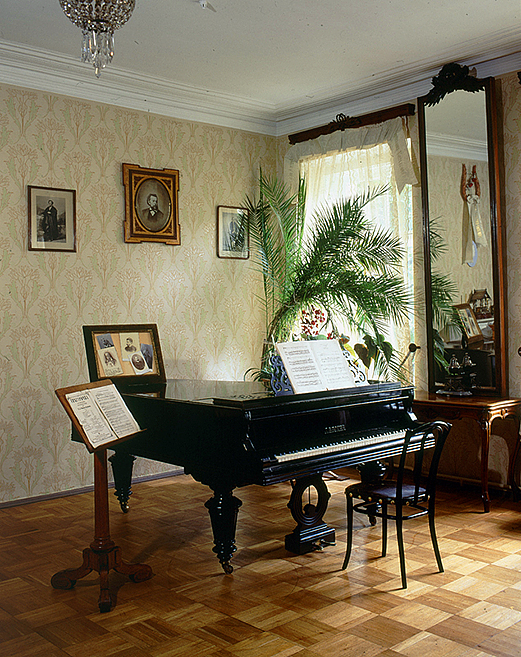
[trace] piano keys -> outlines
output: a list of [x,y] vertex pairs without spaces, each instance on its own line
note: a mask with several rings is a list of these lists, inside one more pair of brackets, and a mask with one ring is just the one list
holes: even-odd
[[[213,496],[205,503],[211,518],[216,553],[225,572],[233,571],[230,560],[235,549],[235,532],[240,500],[232,494],[235,488],[253,484],[265,485],[292,480],[293,490],[289,506],[297,525],[293,533],[286,537],[286,548],[300,553],[315,549],[318,542],[334,542],[334,529],[327,527],[323,520],[329,494],[322,478],[324,472],[350,466],[362,466],[400,454],[406,430],[419,425],[412,411],[413,388],[394,383],[377,383],[346,389],[276,397],[257,382],[234,382],[170,380],[157,391],[144,391],[127,387],[122,392],[125,400],[144,432],[115,447],[115,454],[110,458],[113,468],[117,495],[124,510],[128,509],[132,462],[138,456],[184,467],[184,472],[213,490]],[[316,487],[318,498],[317,505],[303,504],[302,495],[308,486]],[[413,438],[410,449],[416,449]]]

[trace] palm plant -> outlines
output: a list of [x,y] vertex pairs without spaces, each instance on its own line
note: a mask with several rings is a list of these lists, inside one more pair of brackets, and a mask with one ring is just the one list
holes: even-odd
[[[387,190],[380,188],[366,194],[324,205],[315,212],[312,218],[312,228],[305,234],[304,225],[306,192],[304,180],[300,179],[297,193],[292,194],[282,182],[264,176],[261,171],[259,181],[259,199],[246,199],[249,229],[256,264],[263,274],[267,343],[289,340],[302,312],[318,306],[323,309],[333,333],[338,335],[337,325],[339,321],[366,336],[374,349],[375,370],[380,374],[397,373],[399,369],[394,353],[383,337],[388,321],[401,322],[410,310],[411,296],[399,271],[404,254],[399,240],[389,231],[373,226],[364,216],[364,207]],[[264,357],[263,369],[267,361]]]

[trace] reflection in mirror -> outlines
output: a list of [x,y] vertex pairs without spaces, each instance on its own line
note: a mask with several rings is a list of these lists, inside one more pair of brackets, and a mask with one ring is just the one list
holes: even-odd
[[[458,395],[485,394],[506,394],[506,380],[504,350],[504,303],[502,285],[501,241],[500,237],[496,178],[498,153],[492,79],[479,80],[469,75],[467,68],[451,63],[432,81],[435,86],[428,96],[419,99],[419,112],[424,230],[427,329],[429,360],[429,389],[441,394]],[[443,79],[443,90],[435,88],[439,79]]]

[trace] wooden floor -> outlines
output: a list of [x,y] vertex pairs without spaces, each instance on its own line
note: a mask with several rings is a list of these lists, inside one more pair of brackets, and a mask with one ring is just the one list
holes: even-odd
[[111,534],[128,562],[147,562],[156,574],[151,580],[137,584],[113,571],[110,584],[118,599],[112,611],[102,614],[98,610],[99,585],[95,572],[78,582],[73,591],[53,590],[49,580],[56,571],[81,565],[81,551],[93,541],[92,493],[0,510],[0,657],[104,657],[187,656],[228,657],[308,657],[477,656],[512,657],[521,655],[521,508],[499,492],[492,496],[491,512],[484,515],[477,491],[453,485],[440,489],[437,526],[446,573],[438,574],[424,518],[414,522],[405,530],[409,588],[401,591],[396,544],[391,536],[389,556],[380,558],[380,527],[364,526],[362,516],[356,517],[355,548],[347,571],[340,571],[345,546],[344,491],[347,481],[328,481],[332,495],[326,521],[337,529],[337,545],[299,557],[285,552],[283,538],[295,526],[286,507],[290,489],[288,484],[240,489],[237,494],[243,502],[239,517],[233,575],[224,575],[212,550],[212,536],[204,503],[209,496],[208,489],[184,475],[134,486],[130,513],[123,515],[111,493]]

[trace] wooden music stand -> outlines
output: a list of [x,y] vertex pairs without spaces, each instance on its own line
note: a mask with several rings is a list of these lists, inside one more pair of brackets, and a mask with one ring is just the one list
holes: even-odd
[[93,570],[99,573],[100,581],[100,594],[98,602],[100,612],[107,612],[111,610],[114,602],[110,593],[108,579],[110,569],[130,577],[133,582],[141,582],[149,579],[154,575],[151,567],[145,564],[128,564],[123,561],[121,555],[121,550],[110,538],[109,521],[107,457],[107,448],[103,446],[93,450],[87,437],[66,399],[66,394],[73,392],[103,385],[111,385],[111,381],[105,381],[57,390],[56,393],[79,433],[94,456],[94,509],[95,535],[91,545],[83,550],[83,563],[79,568],[62,570],[53,575],[51,582],[52,588],[69,590],[74,587],[77,580],[83,578]]

